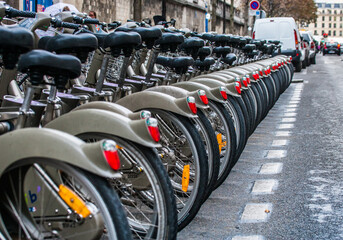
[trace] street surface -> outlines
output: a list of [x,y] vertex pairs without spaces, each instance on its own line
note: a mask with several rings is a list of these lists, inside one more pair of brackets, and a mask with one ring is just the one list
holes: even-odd
[[219,187],[203,205],[200,211],[191,224],[178,234],[178,239],[187,239],[260,240],[286,240],[343,239],[343,124],[339,121],[343,121],[343,63],[340,56],[334,55],[317,55],[317,63],[294,75],[294,79],[298,80],[303,79],[301,83],[292,83],[250,138],[246,147],[240,159],[225,182]]

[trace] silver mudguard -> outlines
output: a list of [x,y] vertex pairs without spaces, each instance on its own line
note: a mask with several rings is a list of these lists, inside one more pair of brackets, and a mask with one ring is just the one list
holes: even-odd
[[108,134],[120,137],[142,145],[148,147],[160,147],[160,145],[153,141],[148,131],[146,124],[146,120],[132,120],[126,117],[116,113],[99,109],[80,109],[82,110],[73,111],[51,121],[45,127],[59,130],[70,134],[76,136],[87,133],[101,133]]
[[148,91],[143,91],[126,96],[116,102],[116,103],[125,107],[135,112],[135,111],[147,109],[161,109],[175,113],[184,116],[192,118],[198,115],[193,114],[188,106],[186,98],[176,98],[167,94],[162,93],[158,92]]
[[195,99],[197,108],[203,109],[209,107],[203,103],[199,97],[197,93],[197,91],[188,91],[184,89],[178,87],[167,85],[169,86],[158,86],[150,88],[144,91],[148,91],[159,92],[166,94],[167,94],[176,98],[183,98],[189,96],[193,96]]
[[27,128],[23,129],[17,130],[5,134],[0,137],[0,151],[2,155],[2,159],[0,162],[0,176],[10,167],[22,160],[27,159],[41,159],[61,161],[93,173],[100,176],[110,178],[117,178],[121,176],[121,174],[111,169],[107,164],[101,149],[102,141],[89,144],[69,134],[57,130],[42,128]]
[[234,86],[234,82],[229,82],[224,79],[226,78],[221,78],[213,79],[207,78],[207,75],[205,75],[204,78],[199,78],[191,80],[191,82],[197,82],[205,85],[210,87],[211,88],[219,87],[222,86],[227,88],[227,93],[232,96],[239,97],[241,96],[237,93],[237,92]]

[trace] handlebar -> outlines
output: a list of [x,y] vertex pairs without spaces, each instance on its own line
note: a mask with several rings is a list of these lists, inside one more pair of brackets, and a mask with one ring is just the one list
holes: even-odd
[[100,24],[100,21],[98,19],[88,18],[83,18],[76,16],[75,15],[73,19],[75,23],[80,24]]
[[51,23],[53,27],[61,27],[65,28],[76,29],[76,30],[82,27],[80,26],[82,25],[66,22],[64,22],[58,19],[55,19],[51,20]]
[[19,17],[34,18],[36,17],[36,13],[34,12],[26,11],[22,11],[15,9],[11,7],[10,7],[5,10],[6,14],[6,16],[10,18]]

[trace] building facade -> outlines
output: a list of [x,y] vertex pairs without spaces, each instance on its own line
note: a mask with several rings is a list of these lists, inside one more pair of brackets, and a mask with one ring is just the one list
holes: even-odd
[[[233,0],[233,17],[231,17],[231,0],[149,0],[53,0],[54,3],[62,2],[72,4],[80,11],[87,13],[92,10],[96,12],[98,20],[106,22],[119,21],[124,23],[129,19],[133,19],[139,10],[138,14],[142,19],[147,18],[151,19],[155,15],[162,15],[162,2],[165,2],[165,10],[167,21],[171,18],[176,19],[176,28],[188,28],[194,31],[203,32],[207,29],[211,31],[214,25],[216,32],[223,33],[222,32],[243,35],[250,34],[246,31],[249,23],[246,19],[244,8],[249,6],[242,4],[246,0]],[[20,3],[28,0],[19,0],[21,9],[24,4]],[[232,28],[231,23],[232,19],[234,23]],[[206,23],[206,16],[209,18]],[[8,0],[15,2],[17,0]],[[252,21],[250,18],[250,27]],[[39,1],[37,0],[29,0],[31,1]],[[213,16],[214,11],[216,16]]]
[[312,32],[316,37],[316,35],[323,36],[324,33],[328,34],[328,38],[343,38],[343,0],[316,0],[316,4],[318,8],[317,15],[317,19],[316,23],[312,23],[308,25],[308,30]]

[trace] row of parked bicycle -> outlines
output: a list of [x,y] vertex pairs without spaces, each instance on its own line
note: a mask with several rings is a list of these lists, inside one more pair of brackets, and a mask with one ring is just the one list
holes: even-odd
[[[129,22],[109,32],[99,29],[99,21],[65,11],[53,18],[42,13],[22,12],[0,3],[0,19],[20,20],[14,25],[0,26],[0,47],[1,63],[0,90],[1,103],[0,112],[0,151],[2,155],[0,170],[1,206],[0,239],[176,239],[177,232],[187,226],[196,215],[202,204],[225,180],[240,156],[249,137],[291,82],[294,71],[290,57],[283,56],[269,57],[279,47],[277,42],[270,43],[245,37],[212,33],[200,34],[168,27],[166,22],[152,28],[142,23]],[[37,30],[49,29],[56,29],[56,36],[38,37]]]

